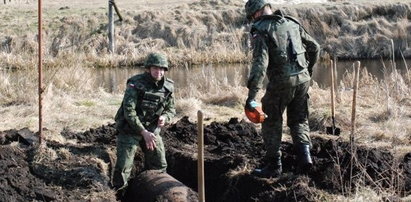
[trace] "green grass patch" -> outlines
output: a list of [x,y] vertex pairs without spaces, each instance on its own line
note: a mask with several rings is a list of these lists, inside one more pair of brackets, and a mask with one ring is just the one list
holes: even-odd
[[83,101],[76,102],[76,105],[80,106],[91,107],[95,106],[97,104],[93,101],[87,100],[81,100]]

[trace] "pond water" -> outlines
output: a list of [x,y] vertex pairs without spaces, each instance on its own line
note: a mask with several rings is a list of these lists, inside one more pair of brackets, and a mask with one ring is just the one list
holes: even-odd
[[[224,85],[224,88],[236,86],[246,86],[247,79],[249,74],[250,64],[227,64],[223,65],[206,64],[190,67],[174,67],[166,73],[166,76],[174,80],[177,94],[181,90],[186,90],[192,88],[197,88],[201,85],[201,89],[197,89],[200,93],[209,91],[211,86],[206,85],[215,85],[219,86]],[[101,87],[111,93],[123,93],[127,79],[136,74],[142,73],[145,69],[141,67],[127,68],[87,68],[84,71],[91,75],[92,82],[95,88]],[[327,88],[330,83],[330,71],[329,64],[323,63],[319,63],[314,67],[313,80],[322,88]],[[382,60],[361,60],[361,68],[366,68],[368,72],[377,78],[382,79],[384,75],[384,66]],[[337,73],[338,71],[337,81],[341,80],[346,72],[352,72],[354,61],[337,61]],[[5,70],[0,72],[8,77],[10,82],[22,82],[20,78],[25,78],[26,72],[22,71]],[[400,73],[405,73],[407,65],[411,63],[411,58],[405,61],[403,60],[398,60],[395,65]],[[387,71],[390,72],[393,66],[388,59],[384,63]],[[51,76],[44,73],[44,81]]]
[[[185,67],[175,67],[165,74],[175,81],[176,89],[189,86],[191,82],[196,82],[198,75],[213,77],[220,82],[226,83],[229,85],[246,85],[250,64],[236,64],[214,65],[210,64],[208,65],[202,65],[194,66],[189,68]],[[123,89],[128,78],[145,70],[141,67],[135,68],[104,68],[94,69],[95,74],[98,79],[98,85],[110,92],[118,92]],[[330,72],[329,64],[323,63],[319,63],[314,67],[313,80],[317,82],[320,87],[325,88],[329,86],[330,80]],[[380,60],[361,60],[361,68],[366,68],[368,72],[377,78],[382,79],[384,75],[384,69],[383,61]],[[353,65],[355,61],[337,61],[337,73],[338,71],[337,81],[341,80],[345,72],[353,72]],[[402,73],[406,73],[406,66],[411,63],[410,59],[405,61],[401,60],[396,61],[396,68]],[[389,60],[384,62],[387,71],[391,70],[393,66]]]

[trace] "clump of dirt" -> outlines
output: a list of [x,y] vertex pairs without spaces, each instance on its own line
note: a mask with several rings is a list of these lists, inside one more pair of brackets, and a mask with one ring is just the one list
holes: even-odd
[[404,187],[405,185],[404,189],[410,191],[411,189],[411,153],[409,153],[404,156],[404,160],[400,167],[401,167],[404,172],[403,174],[405,179],[404,180],[405,182]]
[[[265,179],[256,177],[250,174],[251,170],[265,163],[262,137],[253,124],[233,118],[224,123],[214,122],[206,126],[204,131],[205,147],[205,165],[206,199],[212,201],[248,201],[252,200],[269,201],[316,201],[325,192],[338,195],[354,190],[356,186],[368,186],[379,191],[386,190],[399,198],[411,193],[411,153],[406,154],[403,159],[396,160],[388,150],[371,148],[361,146],[352,151],[349,143],[336,140],[327,140],[320,137],[313,138],[312,158],[315,163],[313,169],[304,174],[297,174],[293,144],[284,141],[281,146],[284,174],[278,178]],[[10,201],[47,200],[99,200],[116,201],[115,192],[110,187],[110,179],[113,165],[115,161],[115,141],[117,132],[112,124],[80,133],[75,133],[65,130],[61,134],[68,139],[76,139],[79,144],[64,144],[49,141],[46,146],[38,148],[31,145],[30,141],[26,141],[28,131],[14,130],[0,132],[0,198]],[[197,125],[185,117],[164,129],[162,135],[167,149],[168,173],[192,189],[197,190]],[[135,159],[136,175],[143,170],[143,153],[138,151]]]
[[43,201],[60,200],[64,198],[64,193],[57,188],[49,187],[40,179],[31,173],[26,151],[17,146],[1,145],[0,150],[0,198],[5,201],[30,201],[39,200]]
[[[98,144],[90,146],[85,146],[65,144],[65,145],[55,142],[49,142],[45,145],[40,147],[34,146],[29,143],[18,134],[24,130],[27,134],[27,129],[20,130],[12,130],[0,132],[1,141],[0,150],[0,198],[5,201],[80,201],[84,200],[103,201],[101,200],[116,201],[115,192],[109,188],[108,162],[110,162],[106,149]],[[32,131],[31,136],[36,136]]]
[[61,134],[66,138],[69,139],[75,139],[80,143],[96,143],[107,144],[111,145],[115,144],[115,136],[117,133],[115,128],[114,127],[115,124],[107,124],[109,125],[98,127],[100,128],[93,129],[89,129],[88,131],[81,133],[74,133],[68,130],[69,129],[64,129]]

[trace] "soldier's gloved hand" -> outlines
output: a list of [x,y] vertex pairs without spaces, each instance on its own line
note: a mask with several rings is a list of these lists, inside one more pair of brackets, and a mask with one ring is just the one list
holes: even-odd
[[257,95],[257,90],[252,90],[250,89],[248,93],[248,97],[245,104],[245,109],[249,110],[253,110],[256,106],[257,103],[255,101],[256,93]]
[[155,134],[152,133],[146,130],[145,130],[141,132],[141,134],[143,137],[145,141],[147,149],[150,150],[154,150],[156,147],[156,138]]
[[257,102],[253,99],[248,99],[246,100],[245,109],[252,111],[253,110],[254,110],[257,105]]

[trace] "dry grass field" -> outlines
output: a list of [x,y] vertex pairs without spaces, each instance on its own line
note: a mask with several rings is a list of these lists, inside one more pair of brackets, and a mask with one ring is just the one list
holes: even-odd
[[[109,54],[107,48],[107,3],[94,1],[85,3],[78,1],[71,2],[51,1],[44,4],[44,48],[46,62],[53,66],[61,59],[70,64],[80,60],[84,66],[101,67],[114,67],[141,64],[144,55],[148,52],[160,49],[170,56],[172,64],[180,66],[182,64],[222,63],[249,62],[249,38],[248,33],[249,25],[244,17],[244,2],[239,0],[225,1],[170,1],[164,4],[157,1],[121,1],[117,2],[125,21],[116,23],[116,48],[114,56]],[[410,57],[411,51],[409,47],[411,27],[409,21],[410,1],[359,1],[340,1],[324,3],[316,3],[292,4],[299,1],[287,1],[287,4],[273,4],[273,7],[283,9],[287,14],[297,17],[310,33],[322,43],[324,57],[330,55],[342,58],[371,58],[390,57],[390,49],[391,39],[394,40],[396,56]],[[23,3],[1,4],[0,13],[3,17],[0,23],[0,42],[0,68],[26,68],[36,64],[36,54],[37,10],[36,2]]]

